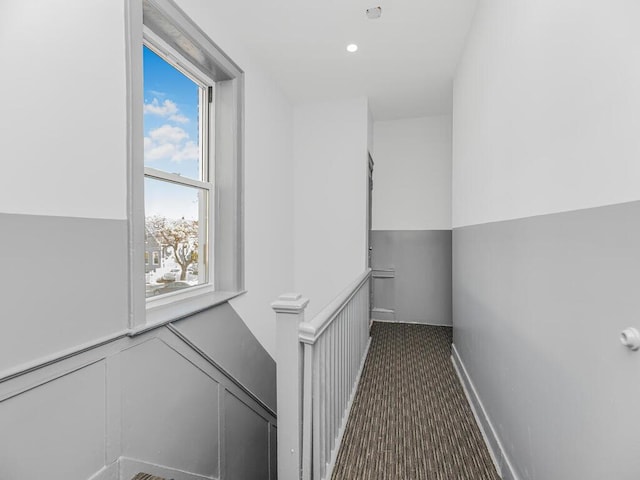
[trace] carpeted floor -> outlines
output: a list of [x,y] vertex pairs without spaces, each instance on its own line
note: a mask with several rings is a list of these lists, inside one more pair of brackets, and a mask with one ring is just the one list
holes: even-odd
[[166,480],[163,478],[144,473],[140,472],[136,476],[131,479],[133,480]]
[[372,341],[331,480],[373,479],[396,480],[494,480],[499,479],[451,362],[452,331],[449,327],[375,322],[372,329]]

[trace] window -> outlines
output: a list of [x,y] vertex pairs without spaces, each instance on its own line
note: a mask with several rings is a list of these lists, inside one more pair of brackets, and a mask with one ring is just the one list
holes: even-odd
[[[182,289],[212,283],[212,271],[209,267],[211,238],[210,213],[214,189],[209,167],[211,123],[210,113],[213,109],[213,81],[190,65],[190,71],[171,62],[168,52],[148,41],[143,47],[144,145],[145,184],[144,190],[146,246],[150,248],[160,245],[165,247],[165,261],[147,281],[146,297],[178,291],[169,283],[181,281]],[[157,288],[160,283],[167,284],[164,288]]]
[[[131,32],[129,36],[130,159],[129,226],[131,245],[131,328],[143,330],[150,324],[170,321],[227,300],[243,292],[243,220],[242,213],[243,133],[243,72],[202,31],[191,19],[170,0],[133,0],[128,13]],[[142,24],[135,23],[141,14]],[[141,289],[146,282],[145,294]]]

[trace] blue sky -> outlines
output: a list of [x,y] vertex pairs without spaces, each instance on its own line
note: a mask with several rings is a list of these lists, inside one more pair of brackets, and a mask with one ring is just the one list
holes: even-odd
[[[145,166],[198,179],[199,156],[198,137],[199,127],[198,122],[199,86],[148,48],[143,46],[144,104],[144,124]],[[145,182],[145,210],[147,216],[158,214],[171,218],[197,218],[197,190],[148,179]]]

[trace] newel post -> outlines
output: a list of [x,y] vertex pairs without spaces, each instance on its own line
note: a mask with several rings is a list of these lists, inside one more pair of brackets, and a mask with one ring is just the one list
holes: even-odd
[[309,300],[298,294],[293,293],[281,295],[271,306],[276,313],[276,352],[277,374],[277,442],[278,480],[299,480],[301,476],[301,428],[302,406],[302,345],[299,340],[299,326],[304,320],[304,312]]

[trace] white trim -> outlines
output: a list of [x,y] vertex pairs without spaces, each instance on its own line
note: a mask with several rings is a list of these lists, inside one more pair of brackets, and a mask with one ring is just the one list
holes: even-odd
[[119,460],[116,461],[102,468],[90,477],[88,480],[120,480],[120,471]]
[[378,307],[372,307],[370,312],[371,318],[383,322],[383,321],[396,322],[395,315],[395,310],[382,308]]
[[444,327],[453,328],[453,325],[449,324],[439,324],[426,322],[414,321],[390,320],[383,319],[379,319],[371,318],[372,322],[387,323],[398,323],[416,325],[424,325],[429,326]]
[[[126,329],[98,339],[93,340],[71,348],[60,351],[48,356],[42,357],[33,361],[16,366],[0,372],[0,383],[8,381],[14,378],[43,368],[49,365],[54,364],[66,359],[77,356],[83,353],[114,342],[127,336],[130,330]],[[77,368],[83,368],[84,364]],[[3,396],[0,396],[0,400],[2,400]]]
[[468,402],[471,408],[477,424],[480,430],[493,462],[498,474],[504,480],[520,480],[511,462],[508,457],[504,448],[483,404],[460,356],[454,344],[452,344],[452,351],[451,360],[464,391]]
[[162,37],[157,34],[147,26],[143,24],[143,45],[147,47],[177,70],[202,88],[206,88],[215,84],[215,80],[205,73],[195,64],[187,59],[179,52],[162,39]]
[[143,21],[142,0],[126,0],[125,20],[126,24],[125,48],[127,73],[126,80],[127,96],[126,100],[127,122],[127,209],[128,244],[128,296],[129,310],[128,327],[132,328],[145,322],[145,289],[143,281],[145,277],[144,253],[145,249],[144,200],[144,189],[143,102],[144,104],[142,81],[143,73],[142,62],[143,56],[141,47],[143,39],[142,27]]
[[211,283],[192,287],[183,292],[171,293],[157,297],[153,297],[153,303],[149,302],[147,306],[147,322],[130,330],[129,335],[136,335],[143,332],[186,317],[228,301],[247,292],[243,291],[233,292],[215,291]]
[[300,342],[314,344],[321,335],[326,330],[354,296],[355,296],[370,278],[371,270],[369,267],[363,272],[354,281],[337,296],[310,321],[301,323],[299,328],[300,334]]
[[355,396],[357,391],[368,353],[371,342],[371,337],[369,337],[356,378],[348,403],[343,416],[341,425],[339,429],[334,448],[331,453],[331,459],[327,467],[324,479],[330,479],[337,459],[337,455],[340,450],[341,444],[346,428]]
[[271,303],[271,307],[276,313],[295,314],[303,313],[309,302],[309,299],[297,293],[287,293],[279,296],[277,300]]
[[145,177],[168,182],[178,185],[183,185],[205,190],[213,191],[213,183],[171,173],[149,167],[145,167]]

